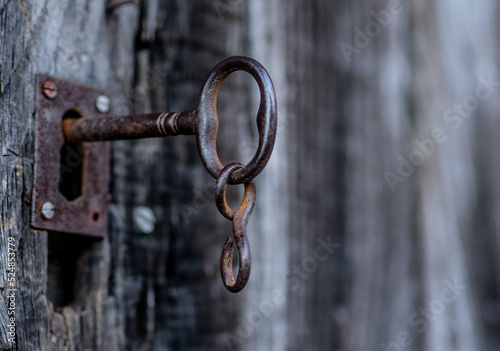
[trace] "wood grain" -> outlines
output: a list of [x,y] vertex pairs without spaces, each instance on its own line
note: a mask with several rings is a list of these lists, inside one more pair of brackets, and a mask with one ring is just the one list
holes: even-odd
[[[126,4],[106,13],[104,1],[78,0],[0,1],[0,178],[2,191],[0,201],[0,346],[17,350],[385,350],[497,350],[499,345],[499,243],[500,163],[496,152],[500,107],[497,59],[498,5],[492,0],[477,3],[470,0],[413,2],[404,1],[200,0],[141,1],[140,5]],[[109,236],[104,241],[30,229],[29,222],[33,167],[35,74],[45,73],[106,89],[112,98],[112,114],[193,110],[206,74],[221,58],[242,53],[253,57],[267,67],[277,90],[279,115],[277,144],[270,162],[257,181],[257,205],[248,229],[253,261],[249,285],[237,296],[224,290],[218,271],[222,245],[232,226],[217,212],[213,198],[214,180],[204,171],[192,136],[113,143]],[[223,163],[249,161],[256,147],[255,118],[259,97],[256,85],[247,74],[235,73],[224,82],[218,101],[221,128],[218,147]],[[16,243],[16,343],[9,346],[8,251],[9,237]],[[154,232],[146,236],[134,228],[132,213],[137,206],[149,206],[158,218]],[[243,187],[233,186],[228,196],[231,206],[237,207]],[[452,111],[456,104],[469,106],[467,117]],[[422,155],[422,165],[408,165]]]

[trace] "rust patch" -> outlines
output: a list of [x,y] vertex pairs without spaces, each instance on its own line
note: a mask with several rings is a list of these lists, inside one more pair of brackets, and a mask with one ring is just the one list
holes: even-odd
[[[66,142],[62,130],[62,118],[67,112],[72,110],[76,111],[81,115],[81,119],[90,121],[106,115],[95,111],[95,102],[97,97],[105,92],[84,85],[66,81],[46,75],[40,74],[37,78],[36,101],[36,114],[35,157],[31,225],[35,228],[53,231],[78,234],[99,237],[106,237],[108,222],[107,208],[109,200],[110,146],[108,142],[94,143],[88,146],[86,142],[79,144],[81,152],[79,160],[73,155],[75,165],[80,161],[81,173],[81,195],[70,202],[59,190],[59,185],[61,170],[61,149]],[[41,210],[45,202],[53,203],[54,215],[50,220],[44,217]],[[51,82],[56,88],[57,94],[47,96],[47,82]]]

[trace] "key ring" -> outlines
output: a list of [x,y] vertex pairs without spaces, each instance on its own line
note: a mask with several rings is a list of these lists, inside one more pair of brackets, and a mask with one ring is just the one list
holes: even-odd
[[[240,291],[244,288],[248,281],[251,269],[251,259],[250,248],[246,234],[246,226],[254,207],[256,198],[256,188],[253,180],[244,183],[245,189],[243,199],[236,213],[227,204],[225,195],[226,185],[228,182],[230,175],[243,168],[243,165],[238,163],[230,163],[223,168],[216,180],[216,204],[219,211],[223,216],[233,222],[233,237],[228,237],[223,247],[220,262],[220,267],[222,279],[225,286],[229,291],[235,293]],[[237,279],[235,280],[232,269],[234,246],[235,242],[238,253],[239,265]]]
[[208,76],[201,91],[199,103],[196,113],[196,135],[198,147],[202,162],[212,177],[216,179],[223,168],[216,150],[216,141],[218,129],[218,118],[216,105],[218,92],[223,81],[230,74],[238,70],[246,71],[252,75],[258,84],[261,96],[259,108],[257,115],[257,123],[259,138],[258,147],[254,156],[248,164],[230,174],[228,180],[228,184],[237,184],[244,183],[256,177],[261,172],[268,162],[274,146],[277,126],[277,116],[276,97],[272,81],[268,73],[262,65],[253,59],[242,56],[233,56],[222,61],[214,67]]

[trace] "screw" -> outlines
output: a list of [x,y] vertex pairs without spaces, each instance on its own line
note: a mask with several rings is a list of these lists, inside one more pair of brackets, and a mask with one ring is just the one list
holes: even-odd
[[42,92],[43,90],[43,93],[47,98],[52,99],[56,97],[57,93],[57,89],[55,85],[52,81],[46,81],[43,85]]
[[45,202],[42,206],[41,212],[45,219],[52,219],[54,216],[54,205],[50,202]]
[[107,96],[103,95],[99,95],[101,96],[98,96],[95,102],[95,105],[98,111],[102,113],[106,113],[109,112],[110,108],[110,100]]
[[136,230],[144,234],[148,234],[152,233],[155,229],[156,223],[156,217],[152,209],[148,207],[143,206],[139,206],[134,209],[133,219],[134,217],[134,226]]
[[156,222],[156,218],[154,213],[149,207],[139,206],[134,209],[133,214],[133,220],[135,229],[140,232],[144,234],[149,234],[153,232],[155,228]]

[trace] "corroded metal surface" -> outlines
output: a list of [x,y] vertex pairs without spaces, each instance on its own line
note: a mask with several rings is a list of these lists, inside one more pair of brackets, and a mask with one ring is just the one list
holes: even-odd
[[[229,236],[224,245],[221,257],[220,264],[221,275],[225,286],[230,292],[239,292],[244,288],[248,281],[251,269],[251,257],[249,243],[246,234],[246,226],[254,207],[256,199],[256,188],[253,180],[246,182],[243,199],[236,213],[227,205],[225,194],[227,181],[231,173],[243,168],[243,165],[238,163],[230,163],[223,168],[216,181],[216,205],[222,215],[233,222],[233,236]],[[232,267],[233,259],[234,245],[235,243],[238,251],[239,267],[237,279],[234,278]]]
[[244,183],[254,178],[263,170],[270,158],[275,142],[277,126],[277,110],[275,93],[272,81],[264,67],[251,58],[240,56],[234,56],[222,61],[214,67],[207,77],[201,92],[197,109],[189,112],[171,113],[155,113],[140,115],[113,117],[103,117],[96,119],[69,119],[64,121],[63,128],[67,140],[74,142],[83,141],[94,141],[128,139],[196,134],[201,159],[205,167],[215,180],[223,167],[219,159],[216,148],[216,142],[219,123],[216,106],[218,92],[223,81],[231,73],[240,70],[250,73],[255,79],[259,86],[261,97],[257,118],[259,141],[255,155],[247,165],[229,175],[229,184],[239,184]]
[[259,136],[258,148],[252,160],[244,167],[231,173],[229,177],[229,184],[236,184],[244,183],[256,177],[266,165],[271,155],[275,142],[277,126],[277,114],[276,97],[272,81],[268,73],[262,65],[251,58],[240,56],[234,56],[226,59],[217,64],[209,74],[201,91],[197,112],[196,135],[200,154],[203,164],[215,180],[223,167],[216,152],[216,140],[218,128],[218,122],[216,104],[218,92],[222,83],[227,76],[235,71],[242,70],[251,74],[258,84],[261,97],[257,117],[257,124]]
[[[54,193],[54,185],[58,175],[57,158],[64,141],[89,145],[89,142],[195,134],[201,159],[209,174],[216,179],[217,196],[216,202],[220,212],[233,223],[233,236],[228,238],[224,245],[221,260],[221,273],[226,288],[232,292],[237,292],[244,288],[249,278],[251,264],[250,249],[246,234],[246,226],[254,207],[256,191],[253,179],[263,170],[270,158],[275,142],[277,126],[277,112],[275,91],[268,73],[260,63],[247,57],[235,56],[224,60],[215,66],[209,74],[201,91],[197,110],[177,113],[158,113],[113,117],[97,113],[95,109],[95,101],[103,93],[84,86],[75,86],[70,83],[53,79],[48,83],[50,77],[39,76],[44,95],[37,94],[37,158],[33,214],[35,227],[72,232],[80,232],[92,235],[105,235],[104,225],[107,200],[102,197],[106,194],[109,171],[109,151],[103,147],[103,154],[93,154],[98,147],[93,147],[85,154],[83,185],[85,192],[76,200],[69,202]],[[224,167],[217,156],[216,142],[219,123],[216,106],[218,92],[223,81],[229,74],[239,70],[249,72],[258,83],[261,96],[257,117],[259,141],[255,155],[247,165],[233,163]],[[244,197],[236,213],[228,207],[225,198],[226,184],[241,184],[245,185]],[[56,214],[60,216],[57,221],[40,220],[38,206],[46,200],[54,202]],[[234,243],[238,251],[239,263],[238,275],[235,280],[232,270]],[[76,109],[80,116],[62,121],[62,117],[68,109]],[[108,145],[104,143],[92,143],[92,145]],[[102,201],[97,209],[97,198]],[[51,197],[58,198],[56,203]],[[55,93],[55,87],[61,91]],[[77,221],[72,218],[77,217],[81,214]],[[54,183],[48,186],[51,179]]]
[[191,135],[195,133],[195,117],[194,112],[183,112],[179,113],[154,113],[139,115],[122,116],[112,117],[103,117],[94,119],[80,118],[76,119],[70,118],[63,121],[63,132],[67,140],[71,142],[88,141],[97,141],[122,140],[143,138],[158,137],[181,135]]
[[[94,89],[87,86],[66,81],[45,75],[37,75],[36,102],[36,127],[34,181],[31,223],[33,227],[48,230],[102,237],[106,236],[108,219],[107,208],[109,197],[110,154],[109,143],[81,143],[78,148],[82,152],[71,154],[71,161],[76,167],[79,162],[82,168],[82,184],[81,195],[72,201],[65,198],[59,190],[59,180],[61,172],[76,172],[75,168],[61,169],[61,149],[66,142],[61,127],[62,118],[69,111],[73,110],[87,120],[91,120],[106,115],[96,111],[95,102],[97,97],[105,93],[100,90]],[[45,202],[53,203],[54,216],[49,219],[42,214],[42,207]],[[56,89],[56,93],[47,95],[47,88]]]

